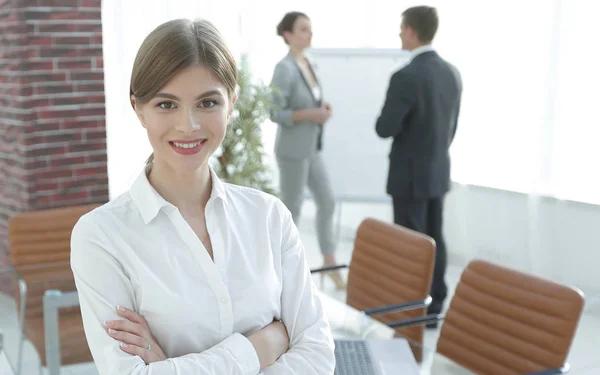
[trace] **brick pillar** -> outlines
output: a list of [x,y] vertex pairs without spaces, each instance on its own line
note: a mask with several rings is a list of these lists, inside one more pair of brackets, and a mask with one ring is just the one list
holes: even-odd
[[0,269],[7,260],[7,224],[9,217],[19,212],[97,202],[108,201],[108,188],[106,147],[104,83],[102,45],[101,0],[0,0]]

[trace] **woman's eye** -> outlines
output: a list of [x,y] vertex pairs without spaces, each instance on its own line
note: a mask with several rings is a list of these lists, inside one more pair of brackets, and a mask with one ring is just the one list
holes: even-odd
[[200,103],[203,108],[212,108],[216,106],[218,104],[217,101],[213,100],[207,100]]
[[171,109],[175,107],[175,104],[173,102],[165,101],[163,102],[159,102],[157,106],[163,109]]

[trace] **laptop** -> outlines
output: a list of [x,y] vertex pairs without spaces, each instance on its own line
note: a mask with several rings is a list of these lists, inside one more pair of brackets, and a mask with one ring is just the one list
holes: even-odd
[[419,375],[420,371],[409,344],[406,339],[400,338],[388,340],[358,340],[338,339],[334,340],[335,344],[335,350],[336,366],[334,375],[389,375],[393,374],[414,375]]

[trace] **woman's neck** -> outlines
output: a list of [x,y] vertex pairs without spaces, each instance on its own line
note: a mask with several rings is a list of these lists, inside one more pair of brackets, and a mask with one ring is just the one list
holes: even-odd
[[304,49],[302,48],[290,47],[290,51],[293,56],[299,61],[303,61],[304,57]]
[[169,166],[159,162],[152,165],[148,177],[149,182],[164,199],[178,208],[187,211],[191,208],[199,207],[203,209],[208,201],[212,192],[212,184],[210,171],[208,165],[205,165],[196,171],[188,173],[181,173],[174,170]]

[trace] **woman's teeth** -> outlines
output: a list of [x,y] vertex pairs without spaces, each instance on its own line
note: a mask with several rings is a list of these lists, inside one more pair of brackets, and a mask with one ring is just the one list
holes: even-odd
[[188,149],[197,147],[200,143],[181,143],[173,142],[173,143],[176,147]]

